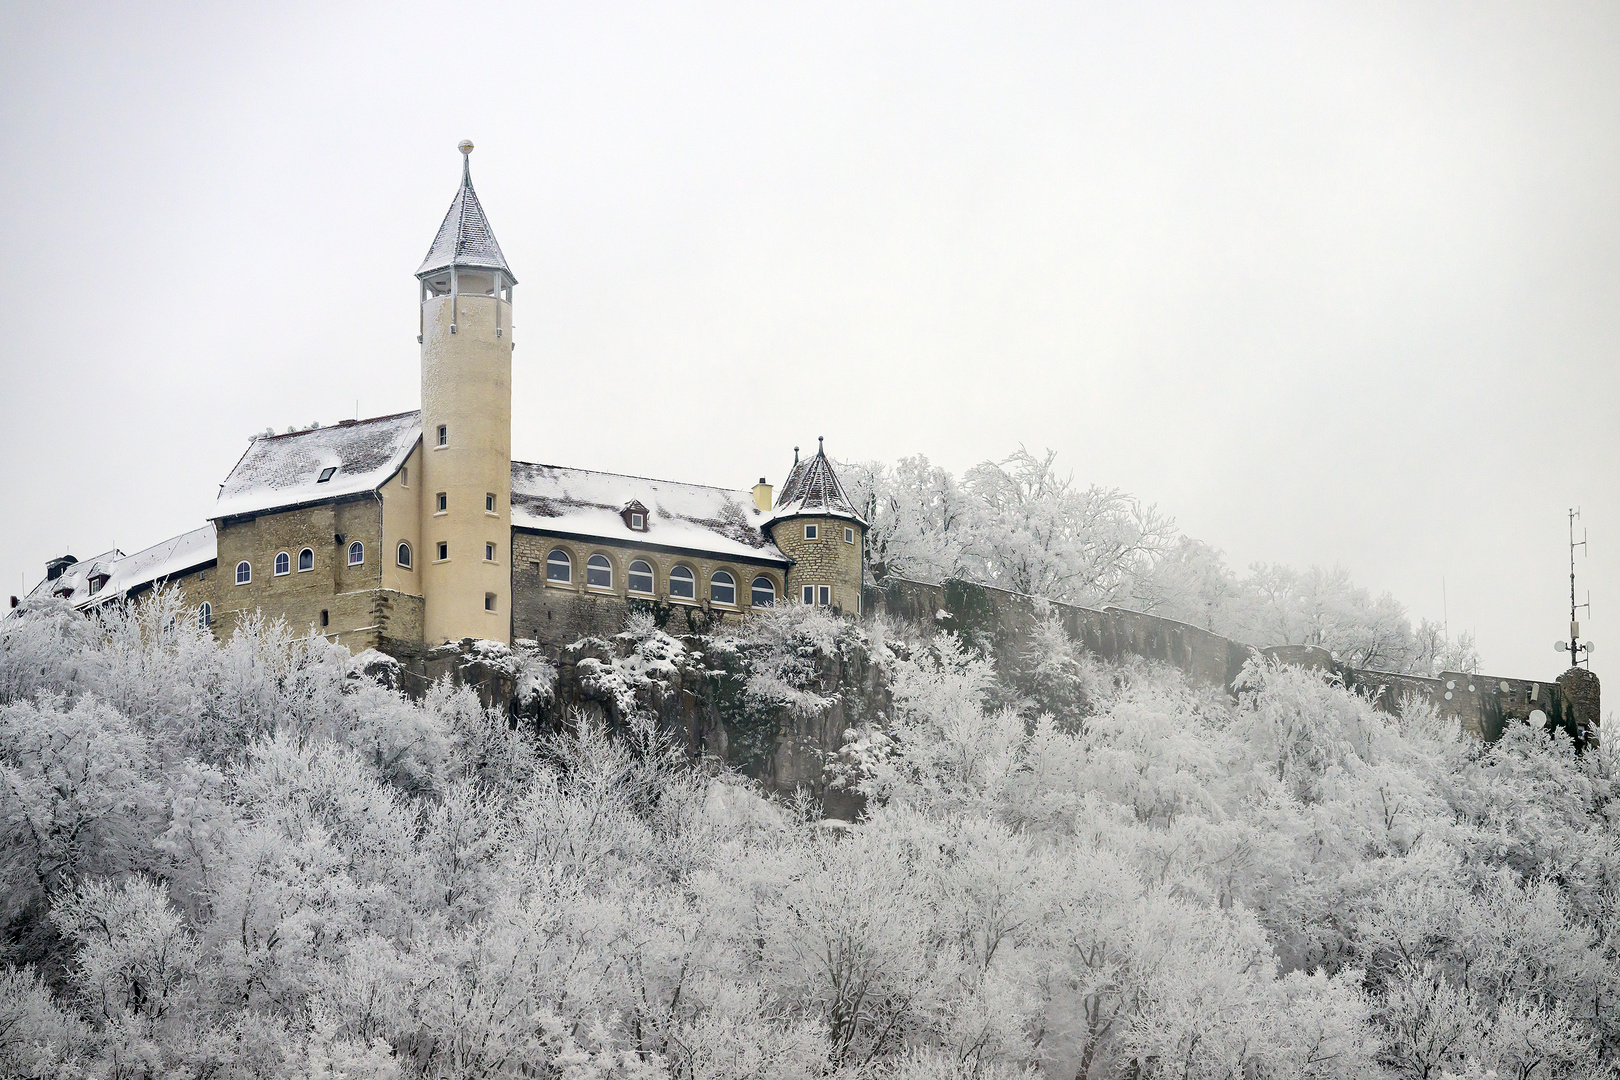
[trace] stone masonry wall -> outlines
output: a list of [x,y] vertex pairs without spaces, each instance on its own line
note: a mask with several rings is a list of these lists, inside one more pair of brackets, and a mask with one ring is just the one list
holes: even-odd
[[[835,517],[794,517],[771,525],[771,537],[781,551],[795,562],[788,572],[788,596],[791,601],[801,600],[803,586],[830,585],[832,606],[842,612],[857,615],[864,612],[862,596],[864,531],[859,524]],[[819,531],[817,540],[806,539],[806,525],[815,525]],[[853,530],[853,542],[845,541],[846,529]]]
[[1259,649],[1180,622],[1116,607],[1089,609],[959,581],[939,585],[893,578],[883,589],[868,589],[867,608],[922,626],[948,628],[989,649],[1001,667],[1011,670],[1040,620],[1058,618],[1071,638],[1094,654],[1109,659],[1137,656],[1170,664],[1198,684],[1231,689],[1244,664],[1256,654],[1337,673],[1347,687],[1370,696],[1378,708],[1395,714],[1409,696],[1427,702],[1442,714],[1458,719],[1464,731],[1488,741],[1499,737],[1508,722],[1521,721],[1564,730],[1580,745],[1594,744],[1600,736],[1596,677],[1587,672],[1567,673],[1554,683],[1448,671],[1435,678],[1343,667],[1321,648],[1296,645]]
[[[649,611],[659,626],[673,634],[703,633],[723,622],[737,622],[751,607],[751,584],[757,575],[770,579],[779,601],[783,594],[784,576],[779,568],[564,539],[514,529],[512,536],[512,632],[514,639],[531,639],[556,650],[587,636],[610,636],[621,631],[631,610]],[[729,607],[714,605],[709,598],[710,577],[717,569],[732,573],[737,589],[737,605]],[[696,600],[670,600],[667,574],[678,564],[692,569],[696,579]],[[654,571],[654,592],[649,596],[633,596],[627,590],[628,564],[637,559],[647,561]],[[614,570],[611,589],[587,588],[585,581],[586,559],[598,553],[608,558]],[[544,560],[555,547],[569,552],[573,579],[567,584],[546,581]]]
[[[265,617],[284,619],[296,633],[311,628],[356,652],[376,646],[386,637],[421,641],[421,598],[381,588],[382,566],[381,521],[378,501],[369,497],[269,513],[252,518],[217,522],[218,563],[212,588],[216,637],[227,638],[247,615],[259,610]],[[354,539],[365,544],[364,562],[357,566],[348,565],[347,548]],[[243,560],[251,566],[251,581],[240,586],[235,583],[236,567]],[[273,572],[277,553],[287,552],[291,572],[281,576]],[[306,547],[313,552],[313,569],[298,571],[298,553]]]

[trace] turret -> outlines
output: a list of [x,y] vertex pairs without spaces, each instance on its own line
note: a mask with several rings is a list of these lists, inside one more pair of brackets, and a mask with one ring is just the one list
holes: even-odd
[[776,502],[772,516],[764,527],[777,547],[795,563],[787,572],[786,597],[788,601],[830,606],[848,614],[860,614],[864,567],[864,543],[867,525],[845,493],[818,437],[817,455],[800,461],[795,447],[795,462]]
[[471,142],[462,141],[463,178],[439,231],[419,270],[423,448],[421,581],[425,600],[424,641],[429,644],[470,637],[508,642],[511,622],[510,556],[512,291],[516,283],[483,212],[470,179]]

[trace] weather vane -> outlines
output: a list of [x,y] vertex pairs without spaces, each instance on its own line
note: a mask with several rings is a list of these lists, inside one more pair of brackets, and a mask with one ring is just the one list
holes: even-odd
[[1580,508],[1572,508],[1569,513],[1570,587],[1570,610],[1569,639],[1555,642],[1555,650],[1570,653],[1571,667],[1580,665],[1584,653],[1586,666],[1590,669],[1590,657],[1595,645],[1589,640],[1580,642],[1580,627],[1577,618],[1577,610],[1584,607],[1590,615],[1590,598],[1585,604],[1576,604],[1575,548],[1580,547],[1584,558],[1587,544],[1586,533],[1583,525],[1583,538],[1578,542],[1573,539],[1573,522],[1580,517]]

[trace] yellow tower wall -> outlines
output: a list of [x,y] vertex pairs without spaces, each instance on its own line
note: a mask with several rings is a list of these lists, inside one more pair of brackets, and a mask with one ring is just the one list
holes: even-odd
[[[452,296],[431,297],[423,301],[422,386],[422,455],[420,556],[417,574],[425,600],[424,643],[430,645],[469,637],[509,642],[511,619],[510,526],[511,456],[511,304],[495,297],[461,295],[455,299],[457,333],[451,334]],[[438,426],[447,427],[447,444],[438,445]],[[486,511],[486,494],[495,495],[495,511]],[[494,560],[485,559],[485,544],[495,544]],[[439,512],[437,495],[446,494],[446,510]],[[440,543],[447,545],[447,559],[438,558]],[[494,594],[493,609],[486,609],[486,594]],[[503,335],[497,338],[497,304]]]

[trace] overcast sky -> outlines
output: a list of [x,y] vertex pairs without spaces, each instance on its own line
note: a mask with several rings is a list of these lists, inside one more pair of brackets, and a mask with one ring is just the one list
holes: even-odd
[[1565,667],[1551,647],[1569,617],[1565,508],[1581,505],[1592,548],[1578,566],[1601,675],[1620,641],[1620,5],[1594,4],[815,5],[52,5],[4,3],[1,62],[0,578],[7,594],[36,583],[49,556],[139,549],[201,522],[251,432],[418,406],[415,271],[459,181],[458,139],[474,139],[473,180],[515,274],[514,455],[523,459],[737,486],[784,476],[796,443],[863,460],[921,453],[956,471],[1018,447],[1053,448],[1079,481],[1121,487],[1157,505],[1240,567],[1257,561],[1348,566],[1359,581],[1477,636],[1487,673],[1546,678]]

